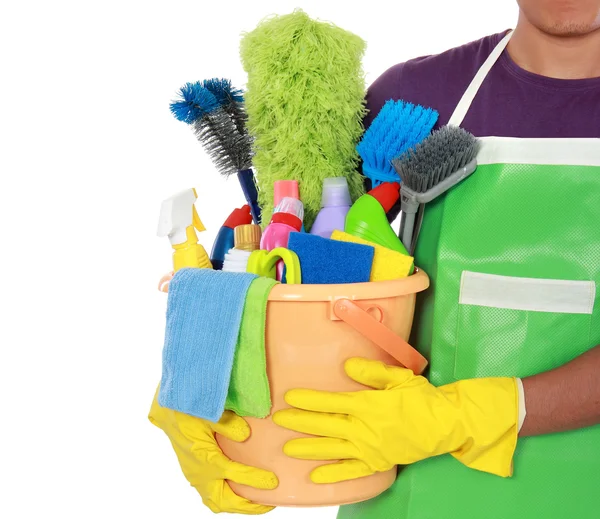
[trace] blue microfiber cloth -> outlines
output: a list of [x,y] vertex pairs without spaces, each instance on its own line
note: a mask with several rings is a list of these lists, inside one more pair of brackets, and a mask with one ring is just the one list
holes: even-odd
[[303,284],[335,284],[369,282],[374,254],[374,247],[347,242],[340,242],[313,235],[301,233],[290,233],[287,247],[298,255],[301,267]]
[[158,401],[161,406],[215,422],[219,420],[223,412],[228,391],[235,351],[248,289],[256,276],[252,274],[234,273],[195,268],[179,270],[170,282],[169,289],[161,384]]

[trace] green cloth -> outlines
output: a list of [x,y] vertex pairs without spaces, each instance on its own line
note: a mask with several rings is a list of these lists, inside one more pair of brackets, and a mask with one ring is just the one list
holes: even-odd
[[251,285],[247,293],[236,349],[225,409],[230,410],[241,416],[264,418],[269,415],[271,407],[270,389],[266,369],[265,335],[267,304],[268,297],[273,287],[278,283],[274,280],[260,276]]

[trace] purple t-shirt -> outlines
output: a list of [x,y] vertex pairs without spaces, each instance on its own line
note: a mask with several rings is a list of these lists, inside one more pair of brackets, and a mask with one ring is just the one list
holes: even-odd
[[[600,138],[600,78],[569,80],[550,78],[531,73],[519,67],[505,50],[484,81],[461,126],[475,135],[532,138]],[[370,87],[367,94],[367,107],[370,111],[365,120],[367,127],[388,99],[400,99],[436,109],[440,114],[438,126],[446,124],[471,81],[483,63],[506,32],[496,34],[434,56],[423,57],[393,66],[381,75]]]

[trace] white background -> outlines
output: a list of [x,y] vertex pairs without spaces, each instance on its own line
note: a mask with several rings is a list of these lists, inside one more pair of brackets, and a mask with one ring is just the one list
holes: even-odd
[[[518,8],[513,0],[486,2],[479,0],[449,0],[343,2],[288,0],[256,1],[31,1],[3,2],[0,11],[0,111],[1,245],[0,382],[2,402],[0,420],[0,516],[8,519],[43,517],[80,518],[117,518],[212,517],[182,476],[166,436],[147,421],[147,413],[159,377],[166,297],[157,291],[157,280],[172,267],[168,240],[155,237],[160,201],[183,188],[197,187],[197,209],[208,230],[200,238],[209,252],[216,232],[233,207],[244,203],[238,184],[219,177],[189,128],[171,117],[167,105],[183,82],[225,76],[242,88],[246,79],[237,54],[241,32],[252,30],[261,18],[302,7],[310,16],[332,22],[363,37],[369,45],[363,62],[368,85],[390,65],[416,56],[435,53],[515,25]],[[335,508],[311,510],[277,509],[268,516],[275,518],[334,518]]]

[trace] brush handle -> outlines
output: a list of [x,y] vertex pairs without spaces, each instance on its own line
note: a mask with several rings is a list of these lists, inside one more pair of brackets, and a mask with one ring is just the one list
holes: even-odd
[[413,195],[406,190],[403,193],[401,189],[401,208],[402,212],[399,236],[406,249],[410,253],[413,240],[413,233],[415,226],[415,222],[416,214],[419,208],[419,203],[415,201]]
[[405,247],[409,253],[411,250],[413,233],[415,225],[415,221],[416,213],[405,213],[404,223],[404,227],[402,231],[402,236],[401,240]]
[[425,208],[425,204],[421,204],[419,207],[416,218],[415,227],[412,238],[411,249],[409,249],[409,255],[414,256],[417,240],[419,236],[422,224],[424,213]]
[[261,210],[258,201],[258,193],[255,182],[255,178],[252,169],[245,169],[247,170],[242,170],[237,173],[238,179],[247,202],[251,209],[251,213],[255,224],[259,225],[261,220]]

